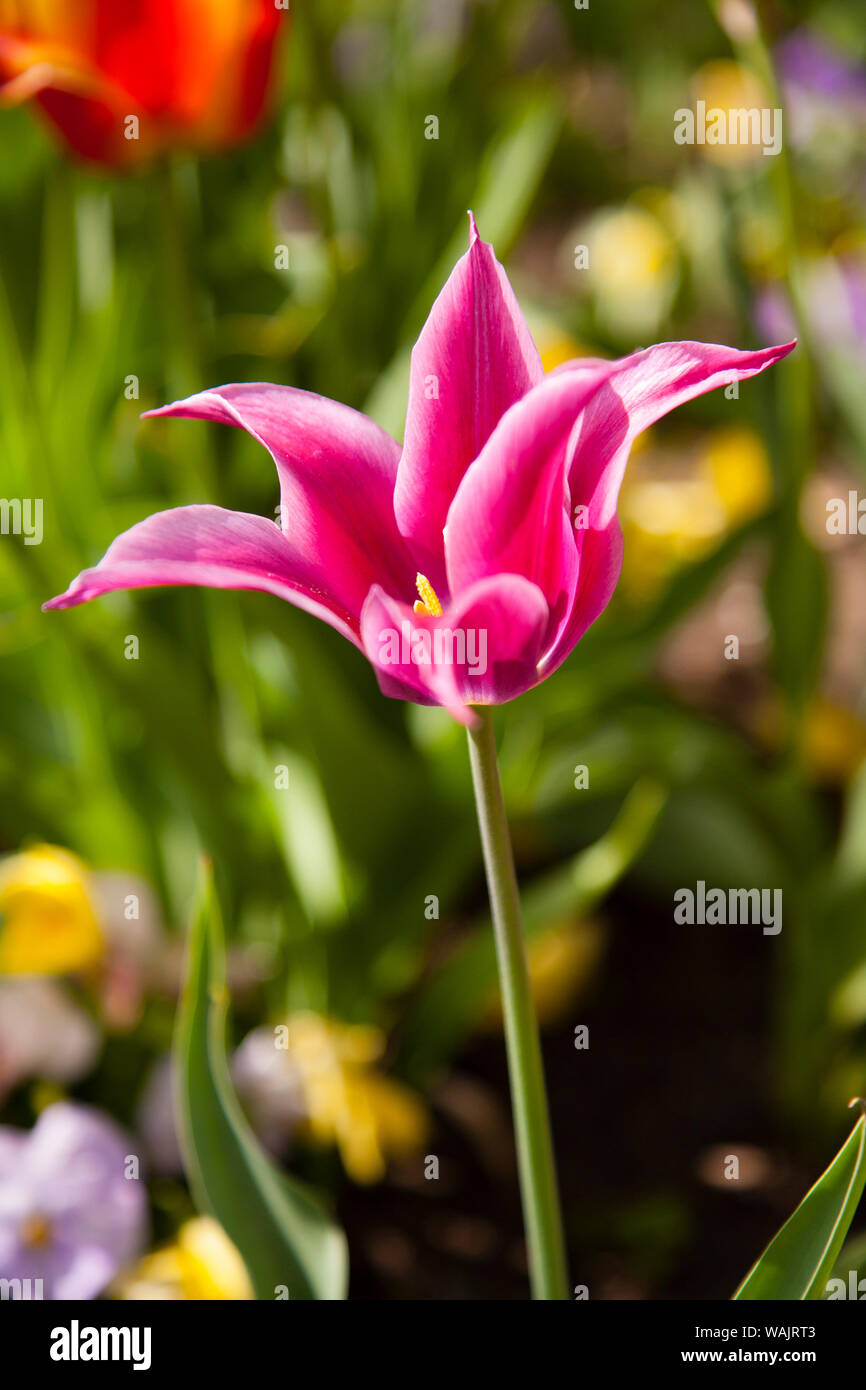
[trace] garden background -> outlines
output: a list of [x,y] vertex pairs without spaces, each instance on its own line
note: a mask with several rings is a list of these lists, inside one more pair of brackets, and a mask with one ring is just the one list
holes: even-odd
[[[244,1288],[225,1251],[201,1255],[195,1278],[177,1240],[196,1211],[179,1167],[166,1070],[200,854],[213,856],[227,929],[234,1077],[249,1114],[283,1164],[334,1200],[351,1246],[352,1298],[524,1298],[525,1270],[495,972],[464,734],[445,712],[384,700],[363,658],[326,626],[266,595],[177,589],[114,595],[65,614],[40,609],[135,520],[195,500],[273,516],[278,497],[271,461],[242,431],[141,417],[140,412],[222,381],[288,382],[364,409],[400,437],[412,341],[468,237],[467,207],[507,268],[548,368],[578,355],[613,356],[675,337],[754,347],[798,336],[799,349],[769,374],[691,404],[638,441],[621,498],[626,566],[614,601],[556,677],[497,714],[502,770],[526,908],[574,1283],[596,1298],[726,1298],[846,1135],[849,1097],[866,1092],[866,542],[828,527],[827,503],[862,489],[866,432],[866,28],[856,0],[762,6],[763,38],[754,37],[738,3],[504,0],[298,0],[283,31],[269,117],[247,143],[200,159],[182,150],[123,174],[76,162],[27,106],[0,111],[0,492],[44,501],[42,544],[0,537],[0,851],[9,857],[0,894],[0,1122],[25,1127],[64,1094],[112,1116],[143,1154],[151,1227],[142,1249],[176,1256],[129,1269],[108,1296],[168,1285],[185,1297]],[[782,151],[674,143],[675,112],[702,99],[709,107],[782,106]],[[697,885],[783,890],[783,930],[675,923],[673,893]],[[9,911],[20,854],[42,844],[72,852],[81,864],[45,855],[23,927]],[[303,1031],[313,1062],[280,1079],[260,1047],[288,1019]],[[38,914],[70,936],[69,956],[50,960]],[[80,882],[87,905],[51,894],[58,875]]]

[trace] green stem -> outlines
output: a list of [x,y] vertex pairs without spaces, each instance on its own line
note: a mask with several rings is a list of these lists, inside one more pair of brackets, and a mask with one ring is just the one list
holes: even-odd
[[492,717],[488,710],[479,709],[480,722],[469,733],[469,751],[498,961],[518,1163],[533,1299],[562,1300],[567,1297],[566,1261],[538,1026],[531,993],[518,888],[499,774]]

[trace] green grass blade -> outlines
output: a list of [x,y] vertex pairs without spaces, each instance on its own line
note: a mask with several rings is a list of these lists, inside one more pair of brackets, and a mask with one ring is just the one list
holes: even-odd
[[866,1115],[862,1115],[838,1154],[764,1251],[732,1297],[736,1300],[820,1300],[844,1241],[866,1183]]
[[247,1266],[257,1299],[273,1299],[285,1287],[292,1299],[338,1300],[346,1296],[348,1264],[345,1237],[313,1198],[295,1181],[280,1172],[260,1147],[241,1110],[230,1081],[225,1052],[225,1024],[228,1000],[225,979],[225,952],[211,869],[205,870],[190,941],[188,971],[176,1034],[181,1132],[188,1177],[198,1205],[212,1213],[239,1250]]

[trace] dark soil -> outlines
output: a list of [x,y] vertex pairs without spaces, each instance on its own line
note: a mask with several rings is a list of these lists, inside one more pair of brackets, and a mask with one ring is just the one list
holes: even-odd
[[[608,904],[609,947],[591,1003],[578,1001],[572,1022],[544,1034],[544,1050],[568,1239],[572,1287],[585,1284],[590,1299],[726,1300],[817,1174],[791,1160],[775,1119],[771,1093],[770,958],[761,937],[735,927],[686,929],[662,918],[648,921],[646,908],[621,895]],[[439,1158],[439,1179],[425,1179],[417,1161],[372,1189],[345,1188],[340,1212],[352,1251],[352,1299],[524,1299],[528,1292],[509,1114],[503,1040],[493,1037],[472,1042],[434,1095],[437,1127],[428,1149]],[[574,1049],[574,1026],[589,1025],[589,1050]],[[725,1178],[730,1154],[739,1159],[739,1178]]]

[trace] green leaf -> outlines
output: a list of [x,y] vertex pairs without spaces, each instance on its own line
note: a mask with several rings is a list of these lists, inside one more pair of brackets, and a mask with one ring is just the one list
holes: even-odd
[[757,1261],[733,1296],[735,1300],[819,1300],[841,1249],[866,1183],[866,1117],[860,1117],[846,1143]]
[[175,1040],[179,1079],[181,1132],[187,1174],[197,1203],[219,1221],[245,1261],[258,1299],[274,1299],[277,1288],[286,1286],[292,1299],[340,1300],[346,1296],[348,1265],[345,1236],[301,1185],[278,1170],[259,1145],[242,1112],[230,1081],[225,1052],[225,1027],[228,999],[225,980],[225,947],[210,867],[203,871],[199,902],[192,928],[187,976]]

